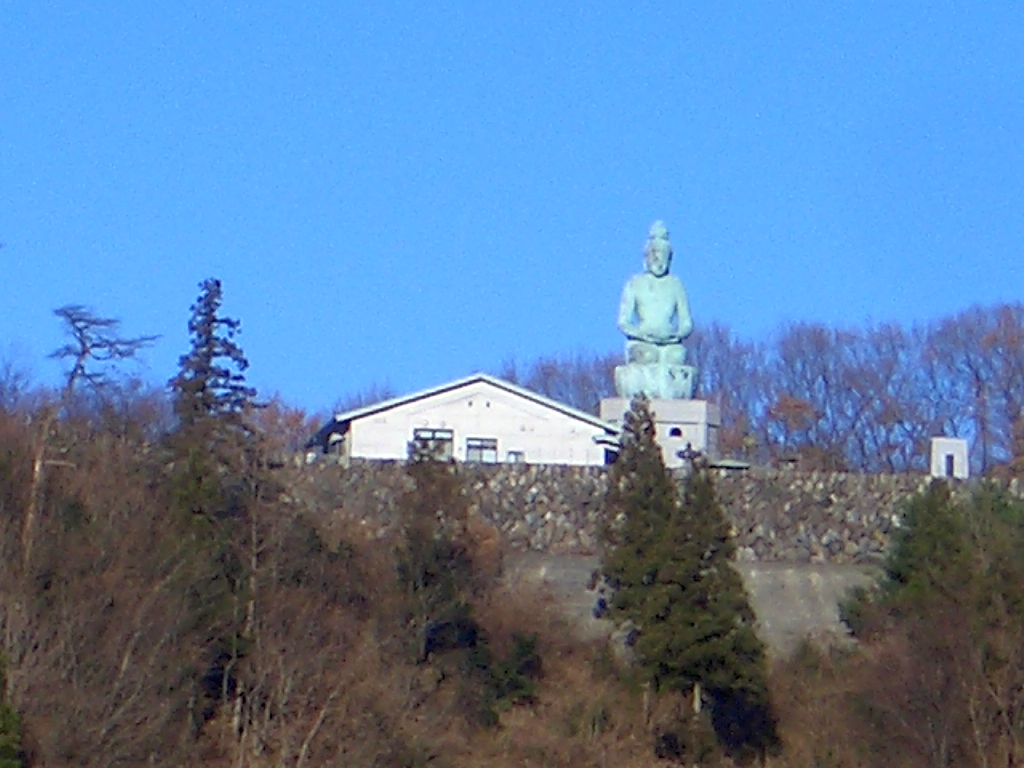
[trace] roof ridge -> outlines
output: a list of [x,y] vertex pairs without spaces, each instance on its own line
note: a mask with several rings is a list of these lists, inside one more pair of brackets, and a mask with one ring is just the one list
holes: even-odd
[[521,386],[484,372],[479,372],[438,385],[343,412],[334,414],[334,423],[348,422],[375,413],[462,387],[478,381],[483,381],[512,393],[533,401],[610,432],[619,432],[617,427],[599,417]]

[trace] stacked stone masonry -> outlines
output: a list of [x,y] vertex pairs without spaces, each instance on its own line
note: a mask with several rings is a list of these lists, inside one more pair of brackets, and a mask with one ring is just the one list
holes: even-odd
[[[877,475],[799,472],[791,469],[757,468],[746,470],[714,470],[718,496],[732,524],[740,562],[871,564],[879,562],[899,524],[907,498],[925,489],[930,481],[925,475]],[[606,468],[515,465],[457,465],[472,515],[478,515],[496,528],[512,548],[562,554],[594,554],[608,479]],[[292,502],[338,520],[356,520],[371,535],[382,535],[393,522],[400,494],[409,487],[402,463],[368,462],[345,467],[324,462],[294,470],[287,484]],[[966,493],[966,486],[957,486],[957,493]]]

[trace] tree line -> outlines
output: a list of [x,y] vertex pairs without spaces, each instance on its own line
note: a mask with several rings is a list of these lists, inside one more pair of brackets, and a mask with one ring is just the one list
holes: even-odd
[[[926,471],[931,437],[942,435],[967,438],[974,473],[996,472],[1024,452],[1024,303],[974,307],[944,318],[907,327],[892,322],[842,330],[815,323],[792,323],[764,341],[744,341],[723,324],[700,325],[688,341],[689,357],[699,369],[696,396],[721,404],[723,423],[719,445],[726,456],[764,462],[797,458],[807,468],[870,472]],[[613,396],[613,370],[622,360],[618,352],[543,358],[523,364],[509,361],[497,372],[504,378],[594,414],[601,399]]]
[[[393,528],[383,539],[343,525],[330,510],[290,501],[287,475],[271,458],[296,420],[259,401],[244,377],[249,364],[239,342],[240,322],[222,314],[223,285],[204,280],[188,321],[190,344],[164,394],[141,391],[111,368],[154,341],[152,337],[124,338],[117,322],[76,305],[56,311],[70,339],[55,355],[69,363],[63,388],[29,393],[8,379],[0,415],[0,617],[0,765],[160,765],[307,766],[336,764],[401,768],[431,764],[591,764],[612,754],[617,763],[656,755],[676,761],[699,753],[709,759],[762,748],[765,733],[736,730],[734,695],[767,707],[766,666],[739,579],[731,569],[727,527],[709,486],[680,505],[655,443],[650,418],[640,412],[608,504],[629,522],[609,527],[607,572],[618,588],[613,610],[633,617],[639,629],[639,671],[607,664],[605,648],[573,640],[574,630],[543,592],[509,588],[501,578],[504,554],[498,534],[469,517],[469,500],[456,464],[413,450],[406,468]],[[665,639],[710,600],[719,605],[689,653]],[[701,689],[712,695],[712,714],[693,724],[672,706],[655,716],[649,698],[703,700]],[[531,721],[540,712],[557,712],[553,726],[512,749],[500,732],[521,722],[520,735],[537,730]],[[652,599],[679,605],[660,629],[652,611],[629,612]],[[690,540],[693,522],[701,533],[677,554],[669,531]],[[694,579],[695,589],[665,595],[665,577],[677,587]],[[720,724],[723,701],[734,711],[731,730]],[[660,573],[656,594],[646,584],[647,572]],[[629,689],[640,678],[649,684],[641,696]]]
[[[343,526],[329,509],[296,505],[273,455],[304,421],[277,403],[261,403],[245,376],[249,364],[240,344],[241,322],[224,314],[221,282],[204,280],[188,321],[190,344],[165,392],[146,392],[115,368],[154,341],[152,336],[123,337],[118,322],[76,305],[56,310],[69,339],[53,356],[69,362],[61,389],[29,391],[16,377],[5,378],[0,416],[0,593],[0,761],[1,765],[166,765],[301,766],[340,764],[404,768],[463,757],[483,762],[529,763],[530,747],[511,751],[496,734],[516,721],[515,711],[541,707],[541,679],[548,680],[543,706],[562,707],[566,743],[584,750],[570,759],[594,762],[599,735],[618,727],[617,750],[634,751],[637,736],[673,760],[689,752],[670,716],[651,725],[647,705],[622,713],[606,699],[592,711],[592,685],[609,688],[615,699],[631,700],[627,678],[602,679],[602,651],[571,640],[573,632],[543,594],[503,588],[501,540],[468,516],[469,500],[455,464],[412,451],[392,531],[383,540]],[[661,506],[651,512],[636,507],[636,490],[610,503],[637,526],[679,524],[676,508],[712,516],[708,529],[717,542],[709,593],[724,601],[710,632],[715,638],[737,636],[752,655],[751,671],[705,673],[704,668],[730,666],[733,655],[711,647],[668,676],[654,675],[656,694],[704,684],[715,695],[735,689],[766,695],[763,658],[737,576],[726,565],[730,554],[723,517],[711,498],[679,508],[646,419],[644,461],[619,464],[623,485],[652,482],[662,490]],[[642,663],[670,664],[676,647],[645,650],[656,628],[640,614]],[[605,562],[623,597],[634,594],[633,566],[622,557]],[[541,741],[535,749],[542,765],[565,748]],[[694,615],[696,597],[683,595],[677,617]],[[734,592],[728,600],[716,588],[721,579]],[[699,560],[705,541],[684,554]]]
[[302,767],[336,765],[400,768],[431,765],[645,766],[657,761],[718,766],[749,763],[847,768],[1017,765],[1024,759],[1024,623],[1024,510],[993,480],[967,501],[954,501],[941,482],[910,502],[881,582],[842,605],[857,643],[808,644],[792,659],[767,659],[741,581],[731,566],[733,543],[709,473],[698,465],[680,490],[663,468],[645,403],[633,404],[604,507],[602,570],[615,591],[610,616],[631,629],[628,655],[620,659],[605,642],[577,640],[571,624],[542,588],[512,587],[502,575],[510,560],[499,536],[469,514],[469,496],[456,465],[413,453],[399,481],[395,525],[383,535],[343,522],[332,508],[296,500],[274,456],[306,435],[308,418],[277,400],[263,402],[246,382],[239,323],[222,312],[222,284],[207,280],[190,312],[190,344],[166,390],[150,391],[117,369],[154,338],[122,336],[117,322],[75,305],[57,310],[69,342],[54,354],[68,363],[63,387],[42,391],[8,370],[0,385],[0,766],[233,765]]

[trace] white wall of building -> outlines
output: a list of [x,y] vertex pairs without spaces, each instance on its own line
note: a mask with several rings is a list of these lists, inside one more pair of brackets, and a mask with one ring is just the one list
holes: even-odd
[[[719,407],[715,404],[700,400],[665,400],[658,399],[650,401],[650,409],[655,423],[656,439],[662,450],[663,460],[667,468],[681,467],[686,462],[678,455],[688,447],[711,459],[718,459],[718,436],[721,420]],[[625,398],[606,398],[600,403],[601,418],[621,426],[625,414],[630,408],[630,400]]]
[[527,464],[603,465],[605,461],[604,447],[594,442],[594,437],[602,433],[602,428],[484,381],[476,381],[454,389],[434,394],[353,419],[346,440],[345,452],[349,457],[385,460],[399,460],[407,458],[407,448],[416,428],[452,429],[454,433],[454,459],[466,461],[466,438],[492,438],[497,440],[497,461],[509,461],[509,452],[518,452]]

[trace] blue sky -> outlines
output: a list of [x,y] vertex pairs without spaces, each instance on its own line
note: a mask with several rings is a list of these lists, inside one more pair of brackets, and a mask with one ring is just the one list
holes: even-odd
[[721,321],[746,338],[764,336],[792,320],[844,325],[929,320],[978,303],[1020,300],[1024,286],[1024,4],[916,2],[417,2],[57,2],[0,0],[0,353],[52,382],[60,368],[44,357],[62,341],[52,308],[79,302],[123,321],[125,333],[163,335],[145,357],[144,375],[156,382],[168,380],[187,346],[186,323],[200,280],[214,275],[225,282],[225,314],[241,319],[252,384],[315,411],[376,383],[404,392],[500,365],[504,359],[622,348],[614,320],[621,285],[639,267],[644,236],[654,218],[666,220],[676,252],[673,269],[687,285],[696,322]]

